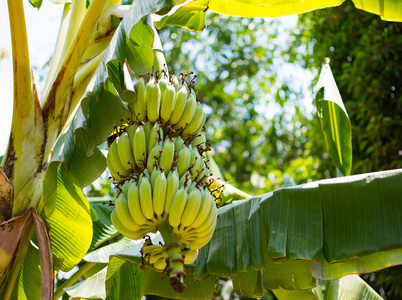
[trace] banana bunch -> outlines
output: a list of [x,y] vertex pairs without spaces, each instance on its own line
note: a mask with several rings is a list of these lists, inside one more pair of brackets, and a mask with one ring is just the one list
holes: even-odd
[[186,171],[181,178],[176,168],[166,176],[164,170],[155,167],[151,174],[146,168],[141,175],[137,175],[121,184],[120,191],[116,193],[115,208],[112,212],[111,217],[112,223],[121,234],[132,239],[140,239],[150,232],[155,233],[159,231],[167,245],[165,253],[161,249],[158,253],[147,246],[143,248],[143,253],[149,255],[149,263],[154,265],[156,269],[164,269],[168,266],[167,271],[179,290],[183,288],[183,280],[185,276],[183,265],[186,261],[183,257],[185,248],[189,250],[189,262],[196,258],[195,251],[207,244],[211,238],[216,224],[217,216],[217,211],[214,198],[204,184],[192,180],[190,171]]
[[149,233],[161,232],[165,245],[144,244],[142,250],[144,261],[165,272],[170,276],[170,284],[178,293],[186,290],[184,264],[193,263],[197,257],[199,249],[209,242],[215,229],[217,218],[217,210],[214,196],[210,188],[209,170],[203,153],[209,150],[205,136],[202,131],[206,116],[201,105],[198,101],[192,83],[186,84],[184,78],[180,84],[176,76],[166,76],[166,72],[162,71],[159,76],[151,77],[147,84],[142,77],[135,84],[135,100],[127,103],[133,117],[129,124],[120,127],[116,134],[109,139],[110,148],[107,157],[107,165],[112,176],[116,182],[115,207],[111,214],[112,224],[121,234],[131,239],[141,239]]
[[152,76],[146,85],[142,77],[138,79],[134,86],[135,94],[135,99],[128,104],[134,120],[140,121],[144,122],[148,120],[152,122],[160,120],[166,132],[167,130],[172,131],[174,136],[180,135],[184,137],[193,136],[200,132],[206,120],[206,115],[200,102],[198,102],[193,87],[188,87],[183,78],[181,86],[176,76],[172,75],[168,78],[164,71],[157,77]]
[[146,169],[152,174],[155,168],[165,171],[166,176],[172,169],[176,169],[181,178],[189,170],[192,181],[198,181],[205,180],[208,174],[208,168],[202,154],[205,137],[205,134],[200,134],[189,140],[192,142],[187,145],[185,141],[180,137],[171,138],[169,137],[164,138],[164,134],[161,126],[158,122],[153,124],[149,121],[142,125],[135,123],[127,128],[127,130],[117,137],[111,145],[107,158],[107,165],[112,176],[117,182],[124,181],[134,174],[138,174]]
[[[142,253],[143,257],[149,264],[153,264],[156,269],[161,270],[165,270],[169,261],[168,254],[167,249],[166,251],[166,246],[162,245],[151,245],[153,244],[142,247]],[[198,250],[185,249],[181,251],[184,264],[192,264],[196,259],[198,255]]]

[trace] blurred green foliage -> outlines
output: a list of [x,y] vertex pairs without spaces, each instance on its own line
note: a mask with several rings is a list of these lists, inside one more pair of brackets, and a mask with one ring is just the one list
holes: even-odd
[[194,71],[197,75],[196,84],[199,100],[204,103],[208,116],[205,127],[214,152],[214,158],[221,169],[225,180],[231,181],[234,186],[250,194],[261,194],[282,186],[304,183],[310,180],[318,180],[335,174],[334,169],[326,155],[322,136],[311,130],[320,124],[312,118],[312,113],[307,108],[306,103],[311,103],[312,95],[303,90],[305,72],[297,61],[297,57],[304,49],[303,44],[297,50],[293,43],[292,30],[297,30],[295,21],[293,25],[277,19],[255,19],[239,18],[207,13],[206,28],[203,33],[192,33],[186,30],[168,27],[162,30],[160,34],[169,68],[174,68],[177,73]]

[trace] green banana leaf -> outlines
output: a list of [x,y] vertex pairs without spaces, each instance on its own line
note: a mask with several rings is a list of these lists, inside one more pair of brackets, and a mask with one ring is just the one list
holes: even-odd
[[155,22],[155,27],[159,30],[168,25],[178,26],[194,32],[202,32],[205,27],[205,18],[208,7],[209,0],[197,0],[186,4],[178,9],[174,14],[165,16],[159,21]]
[[366,282],[356,275],[347,275],[337,280],[327,281],[317,280],[317,287],[311,290],[298,290],[294,291],[282,289],[273,290],[276,297],[281,300],[290,300],[294,299],[307,300],[343,299],[359,299],[376,300],[382,299]]
[[91,207],[96,213],[99,219],[95,221],[93,219],[93,236],[91,244],[89,251],[93,251],[93,250],[101,245],[108,240],[112,238],[118,234],[117,230],[113,227],[110,219],[110,215],[114,207],[110,205],[108,200],[102,200],[100,201],[89,201]]
[[343,175],[350,175],[352,160],[351,125],[348,115],[330,68],[328,59],[326,59],[321,71],[317,85],[318,91],[315,100],[318,113],[328,152],[333,162]]
[[[138,277],[131,280],[140,288],[141,294],[150,294],[178,299],[204,299],[210,297],[214,289],[214,282],[221,276],[233,279],[233,288],[237,294],[255,298],[263,295],[264,288],[272,290],[281,299],[331,299],[336,295],[344,299],[379,299],[377,294],[364,282],[358,277],[345,275],[371,272],[402,263],[402,227],[399,213],[402,208],[400,197],[402,190],[402,169],[324,180],[293,187],[280,189],[270,193],[231,203],[219,209],[217,227],[211,240],[200,252],[195,264],[186,266],[188,290],[181,295],[175,293],[165,281],[167,276],[142,261],[140,252],[142,242],[123,239],[113,244],[100,248],[85,256],[85,260],[92,263],[108,263],[107,275],[97,280],[106,280],[106,287],[96,295],[113,295],[112,289],[134,291],[137,296],[139,291],[118,275],[128,267],[127,262],[135,264],[132,270]],[[155,245],[161,240],[158,234],[151,239]],[[83,298],[86,294],[74,294]]]
[[[247,17],[276,17],[303,13],[314,10],[341,5],[345,1],[343,0],[286,0],[279,1],[277,0],[210,0],[210,10],[218,13],[236,16]],[[380,15],[383,20],[402,22],[402,8],[399,0],[352,0],[356,7],[365,11],[379,15]]]

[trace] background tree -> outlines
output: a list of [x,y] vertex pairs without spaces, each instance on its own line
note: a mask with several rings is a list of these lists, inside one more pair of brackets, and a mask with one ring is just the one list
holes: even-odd
[[335,173],[326,153],[324,144],[310,129],[319,124],[306,109],[305,101],[311,94],[305,95],[301,81],[303,76],[301,65],[297,62],[296,55],[303,52],[303,47],[295,47],[292,40],[293,31],[298,29],[291,25],[285,25],[280,19],[247,19],[207,13],[206,28],[202,33],[192,33],[184,29],[165,27],[161,33],[161,39],[166,52],[167,63],[175,69],[182,71],[182,66],[188,66],[188,71],[197,70],[197,82],[198,96],[208,107],[207,132],[215,151],[214,158],[220,167],[225,179],[231,181],[233,185],[251,194],[261,194],[282,186],[304,183],[309,179],[314,180],[321,179]]

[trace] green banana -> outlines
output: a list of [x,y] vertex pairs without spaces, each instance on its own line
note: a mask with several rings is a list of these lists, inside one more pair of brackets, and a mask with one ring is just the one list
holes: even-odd
[[170,118],[175,102],[175,98],[176,92],[174,85],[172,83],[168,83],[166,90],[163,97],[160,99],[162,99],[161,103],[160,116],[162,120],[162,124],[163,126],[167,123]]
[[134,103],[134,109],[136,118],[134,119],[141,121],[145,121],[146,119],[146,88],[145,83],[143,78],[142,77],[137,80],[137,81],[134,86],[134,89],[136,93],[136,100]]
[[175,149],[178,154],[179,152],[185,145],[184,141],[181,136],[180,136],[173,138],[173,139],[175,143]]
[[167,177],[167,185],[165,199],[165,203],[164,210],[165,214],[169,214],[172,201],[175,194],[179,188],[179,176],[177,170],[175,170],[171,172],[170,171]]
[[138,186],[137,182],[133,181],[129,187],[127,194],[127,198],[129,210],[132,218],[137,224],[142,225],[147,224],[149,221],[145,216],[142,210],[140,202],[139,186]]
[[163,144],[159,143],[153,147],[149,154],[147,161],[147,169],[152,173],[156,165],[156,163],[159,159],[161,155],[162,151],[162,145]]
[[134,172],[138,170],[137,166],[134,159],[134,155],[132,151],[131,143],[127,133],[125,131],[121,136],[116,139],[118,154],[123,165],[128,171]]
[[162,75],[161,73],[161,77],[158,82],[159,88],[160,88],[161,102],[164,97],[169,81],[167,76],[163,73]]
[[188,197],[186,205],[181,218],[181,227],[187,227],[192,224],[197,214],[200,207],[201,199],[201,193],[197,188],[193,188],[188,195]]
[[183,84],[179,89],[177,93],[176,93],[174,106],[170,117],[169,122],[172,125],[176,124],[180,119],[186,105],[187,97],[187,89]]
[[109,162],[114,170],[118,174],[122,177],[126,177],[131,174],[130,173],[123,165],[120,160],[120,158],[118,153],[117,144],[115,140],[111,145],[109,150],[108,157],[110,156]]
[[152,193],[152,191],[151,184],[148,178],[149,177],[144,176],[141,182],[139,187],[140,197],[140,203],[144,216],[148,219],[152,219],[154,216]]
[[126,131],[128,136],[130,140],[131,145],[133,145],[134,141],[134,136],[135,132],[139,125],[137,124],[139,123],[135,123],[133,124],[128,127],[127,127]]
[[159,166],[167,173],[169,173],[173,163],[175,152],[175,145],[171,140],[170,138],[167,138],[164,143],[161,156],[159,160]]
[[[152,128],[154,123],[153,123],[149,121],[145,122],[142,126],[144,127],[145,136],[146,140],[146,148],[149,148],[148,147],[148,143],[147,141],[149,140],[150,134]],[[147,153],[148,153],[148,149],[147,149]]]
[[151,178],[150,176],[151,180],[150,180],[151,182],[151,186],[154,187],[155,185],[156,179],[160,173],[162,171],[158,168],[154,168],[154,169],[151,174]]
[[107,165],[111,176],[118,182],[124,179],[124,176],[122,176],[116,171],[112,165],[111,160],[110,150],[107,156]]
[[202,103],[197,102],[195,112],[192,118],[189,122],[187,126],[186,125],[182,133],[184,137],[185,136],[192,134],[201,126],[203,126],[202,122],[203,122],[205,113],[201,104]]
[[149,81],[146,86],[146,102],[147,114],[148,118],[151,122],[155,122],[159,119],[160,101],[161,95],[161,91],[157,80],[154,79]]
[[176,130],[176,133],[184,131],[184,128],[189,124],[195,113],[197,107],[197,103],[195,93],[192,91],[189,95],[186,101],[186,104],[181,117],[177,123],[172,126],[172,128]]
[[191,142],[191,145],[199,150],[199,152],[203,152],[206,147],[206,138],[204,133],[200,133],[194,137]]
[[193,222],[190,226],[192,228],[197,228],[201,226],[208,216],[209,213],[213,205],[215,205],[215,202],[213,197],[210,193],[208,189],[203,189],[201,192],[201,200],[200,207],[196,216]]
[[128,205],[127,200],[124,194],[120,193],[118,197],[116,198],[115,203],[115,207],[116,213],[119,219],[124,226],[125,227],[131,231],[135,232],[140,231],[142,230],[141,226],[134,221],[130,214]]
[[138,126],[138,127],[135,132],[134,137],[134,143],[132,144],[132,148],[135,160],[136,163],[139,169],[141,170],[145,167],[147,150],[146,149],[146,138],[145,133],[144,126]]
[[179,151],[178,156],[177,165],[176,165],[179,176],[182,177],[183,175],[188,169],[190,165],[191,157],[191,153],[189,148],[185,146]]
[[111,214],[111,220],[112,224],[116,229],[117,231],[126,237],[131,239],[136,240],[140,239],[146,234],[143,232],[133,232],[128,229],[122,224],[117,215],[116,210],[113,210]]
[[162,214],[163,214],[165,205],[166,192],[167,188],[167,179],[165,175],[165,172],[161,171],[158,175],[155,181],[155,183],[153,187],[153,207],[154,211],[159,218]]
[[149,154],[156,144],[161,143],[163,139],[163,131],[158,123],[155,123],[151,130],[149,134],[148,142],[147,153]]
[[187,189],[183,187],[181,187],[175,194],[171,205],[168,220],[169,218],[169,223],[174,229],[174,227],[178,227],[180,224],[182,215],[186,205],[187,199]]

